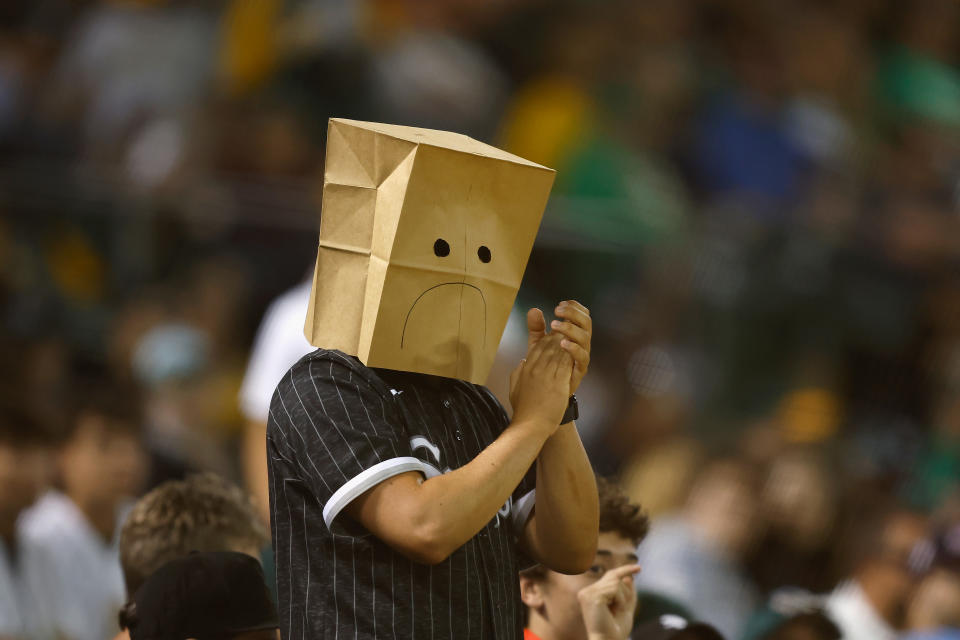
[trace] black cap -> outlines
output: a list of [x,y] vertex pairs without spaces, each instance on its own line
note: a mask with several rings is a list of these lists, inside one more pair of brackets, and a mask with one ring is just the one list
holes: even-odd
[[222,640],[241,633],[278,628],[278,616],[269,594],[260,563],[250,555],[234,552],[195,552],[166,564],[151,575],[137,591],[130,606],[126,607],[123,619],[132,640],[183,640],[190,638],[201,640]]

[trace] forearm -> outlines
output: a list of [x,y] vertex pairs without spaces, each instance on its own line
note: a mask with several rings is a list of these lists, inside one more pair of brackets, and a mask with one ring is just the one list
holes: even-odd
[[556,571],[567,573],[578,573],[587,569],[596,551],[598,527],[598,497],[595,476],[574,424],[562,425],[544,444],[537,461],[536,497],[535,516],[529,523],[525,537],[529,552],[538,561]]
[[423,508],[421,517],[434,528],[433,537],[443,548],[451,552],[465,543],[490,521],[509,498],[537,457],[547,437],[544,431],[511,424],[500,436],[469,463],[453,471],[427,480],[421,486],[419,501]]
[[388,544],[417,561],[430,564],[441,562],[480,531],[497,513],[511,495],[535,460],[549,434],[549,429],[538,425],[511,423],[498,438],[467,464],[453,471],[422,481],[414,471],[384,481],[374,490],[357,499],[347,507],[349,513]]

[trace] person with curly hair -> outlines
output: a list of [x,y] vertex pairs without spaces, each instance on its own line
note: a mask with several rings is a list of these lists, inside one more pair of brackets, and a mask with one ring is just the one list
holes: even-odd
[[538,565],[520,572],[521,597],[527,609],[527,624],[524,634],[526,640],[626,640],[631,631],[636,603],[636,592],[633,585],[633,576],[640,571],[635,550],[649,530],[649,520],[639,505],[632,503],[616,484],[598,477],[599,505],[599,531],[598,546],[593,563],[587,571],[576,575],[565,575]]

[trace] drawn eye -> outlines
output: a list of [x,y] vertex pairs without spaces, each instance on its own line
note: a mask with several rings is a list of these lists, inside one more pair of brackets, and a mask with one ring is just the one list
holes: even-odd
[[485,246],[480,246],[477,252],[479,259],[484,263],[488,263],[492,260],[491,252],[489,248]]
[[433,248],[435,255],[439,257],[444,257],[448,256],[450,252],[450,248],[448,243],[444,240],[442,238],[438,238],[435,242]]

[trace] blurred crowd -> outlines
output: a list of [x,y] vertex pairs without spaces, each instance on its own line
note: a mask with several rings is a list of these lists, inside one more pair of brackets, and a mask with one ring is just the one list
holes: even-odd
[[[760,638],[780,621],[814,608],[825,611],[848,638],[957,638],[960,617],[960,2],[952,0],[4,0],[0,12],[0,537],[12,546],[17,517],[45,562],[71,567],[51,597],[50,624],[69,640],[112,637],[125,592],[116,549],[119,528],[136,497],[161,484],[207,470],[248,488],[265,514],[256,446],[276,379],[308,347],[300,334],[318,227],[326,118],[336,116],[459,131],[558,170],[557,180],[518,300],[518,311],[575,298],[590,307],[595,322],[591,371],[579,393],[581,435],[598,472],[614,476],[651,517],[650,534],[640,548],[639,619],[677,612],[714,624],[728,639]],[[509,325],[489,385],[506,402],[506,375],[526,350],[522,320]],[[813,623],[784,638],[828,638],[830,632]],[[92,601],[114,607],[91,615]]]

